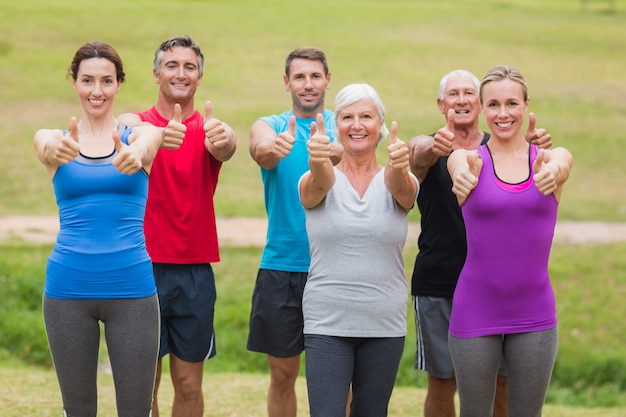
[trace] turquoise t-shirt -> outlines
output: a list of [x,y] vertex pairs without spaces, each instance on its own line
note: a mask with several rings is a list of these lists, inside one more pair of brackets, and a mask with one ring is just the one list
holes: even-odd
[[[289,155],[282,159],[274,169],[268,170],[261,168],[261,174],[264,185],[265,205],[268,218],[268,226],[265,246],[259,268],[292,272],[308,272],[310,261],[309,245],[306,231],[304,211],[300,201],[297,186],[300,176],[309,169],[307,144],[310,134],[310,126],[315,118],[296,118],[296,136],[294,145]],[[289,119],[293,114],[292,110],[281,114],[264,117],[260,119],[269,124],[277,134],[287,131]],[[334,141],[335,128],[334,113],[326,109],[323,114],[326,134]]]

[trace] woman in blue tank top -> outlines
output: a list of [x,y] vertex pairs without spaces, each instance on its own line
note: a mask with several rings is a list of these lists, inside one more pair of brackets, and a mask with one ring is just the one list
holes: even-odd
[[151,261],[146,251],[143,230],[143,220],[147,195],[150,166],[161,143],[161,131],[153,126],[143,126],[129,129],[119,124],[113,114],[113,102],[125,77],[121,58],[109,44],[93,42],[81,46],[75,54],[69,68],[73,88],[77,92],[82,112],[81,120],[71,117],[69,130],[41,129],[35,134],[34,143],[39,159],[47,169],[53,184],[60,217],[60,232],[47,264],[43,301],[45,328],[62,395],[64,412],[69,416],[96,416],[97,404],[96,378],[101,321],[103,326],[116,389],[118,416],[150,416],[158,346],[159,312]]
[[465,223],[468,253],[454,293],[449,330],[449,347],[454,366],[460,401],[460,417],[491,416],[498,368],[502,360],[507,373],[507,397],[509,415],[520,417],[540,417],[556,357],[558,338],[555,298],[548,274],[548,262],[562,189],[572,167],[572,156],[564,147],[544,150],[526,142],[522,126],[529,103],[526,82],[517,69],[506,66],[497,66],[488,71],[480,84],[480,100],[491,135],[491,140],[474,151],[455,150],[448,159],[448,168]]

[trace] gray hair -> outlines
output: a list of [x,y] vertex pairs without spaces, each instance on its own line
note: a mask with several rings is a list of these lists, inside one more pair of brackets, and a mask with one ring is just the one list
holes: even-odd
[[156,72],[158,75],[160,72],[160,66],[165,52],[170,50],[174,47],[178,47],[191,48],[196,53],[198,62],[198,71],[200,76],[203,74],[204,58],[202,53],[198,44],[187,35],[177,36],[169,38],[162,42],[155,52],[153,65]]
[[479,91],[480,87],[480,82],[478,78],[474,74],[469,71],[462,69],[457,69],[450,72],[443,76],[439,84],[438,99],[443,100],[446,90],[447,85],[450,78],[458,76],[470,77],[473,82],[477,92]]
[[[379,133],[377,143],[388,136],[389,132],[385,122],[385,109],[381,98],[376,90],[368,84],[364,83],[355,83],[346,86],[337,93],[334,106],[335,120],[337,126],[337,114],[347,107],[361,100],[369,100],[375,107],[379,116],[383,123],[383,125]],[[335,135],[339,140],[338,128]]]

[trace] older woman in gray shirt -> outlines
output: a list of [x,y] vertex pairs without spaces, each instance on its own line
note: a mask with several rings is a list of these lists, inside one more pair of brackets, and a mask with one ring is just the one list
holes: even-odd
[[376,161],[376,146],[389,132],[386,127],[384,106],[377,92],[368,84],[350,84],[338,93],[335,103],[336,135],[344,149],[342,161],[334,167],[330,159],[330,141],[324,132],[323,119],[320,115],[311,127],[309,170],[299,181],[300,198],[305,210],[311,257],[311,264],[303,298],[307,382],[311,417],[344,417],[349,388],[352,384],[351,416],[385,416],[403,349],[406,332],[407,290],[402,253],[407,233],[407,214],[414,204],[419,187],[417,180],[407,169],[409,162],[409,149],[397,136],[397,123],[392,123],[388,147],[389,160],[384,168]]

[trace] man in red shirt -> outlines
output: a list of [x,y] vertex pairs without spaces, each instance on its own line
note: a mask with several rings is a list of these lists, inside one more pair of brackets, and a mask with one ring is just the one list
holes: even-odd
[[163,143],[153,163],[149,185],[149,193],[145,218],[145,230],[147,250],[152,259],[161,310],[161,337],[153,406],[153,416],[159,417],[157,396],[161,374],[161,358],[170,354],[170,369],[174,390],[172,416],[199,417],[203,415],[204,403],[202,389],[203,363],[216,354],[213,323],[216,295],[215,282],[211,263],[220,261],[213,199],[222,162],[229,160],[235,152],[237,143],[236,135],[230,126],[212,116],[212,102],[205,102],[204,115],[194,109],[194,97],[203,75],[204,58],[198,45],[188,36],[176,36],[164,41],[155,52],[153,75],[159,90],[157,102],[153,107],[143,112],[121,115],[119,121],[131,125],[147,122],[163,129]]

